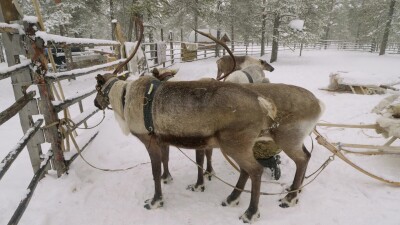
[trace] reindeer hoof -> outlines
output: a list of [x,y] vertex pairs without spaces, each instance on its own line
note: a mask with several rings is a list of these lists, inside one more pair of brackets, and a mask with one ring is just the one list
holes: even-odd
[[205,187],[204,183],[203,185],[191,184],[193,185],[188,185],[186,189],[189,190],[193,191],[194,192],[204,192],[205,188]]
[[287,196],[284,198],[279,200],[281,203],[278,205],[282,208],[285,208],[292,207],[297,204],[299,200],[297,196],[293,198],[290,200],[289,201],[287,197],[289,196]]
[[207,171],[204,173],[204,175],[206,178],[206,180],[207,178],[210,182],[213,176],[214,174],[215,176],[215,173],[213,169],[211,172]]
[[246,212],[241,216],[238,218],[241,220],[245,223],[253,223],[256,219],[260,218],[260,214],[258,210],[257,211],[257,212],[253,214],[248,211],[250,210],[246,210]]
[[240,198],[234,199],[236,200],[231,200],[229,196],[228,198],[221,203],[221,205],[225,207],[226,206],[237,206],[239,204]]
[[164,184],[168,184],[172,183],[173,179],[171,175],[167,175],[166,177],[162,177],[161,180]]
[[163,207],[163,200],[161,199],[157,200],[151,199],[149,199],[145,201],[145,203],[144,208],[149,209],[147,210]]

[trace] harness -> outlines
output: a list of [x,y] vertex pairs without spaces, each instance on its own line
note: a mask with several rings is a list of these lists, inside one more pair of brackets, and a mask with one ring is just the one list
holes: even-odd
[[[96,87],[96,89],[98,92],[105,100],[108,104],[110,103],[109,98],[109,93],[112,87],[119,79],[117,78],[113,78],[108,81],[102,86]],[[126,86],[126,84],[123,89],[123,92],[121,97],[122,107],[124,110],[125,104]],[[107,106],[107,108],[112,110],[113,109]]]
[[149,134],[153,134],[154,133],[154,129],[152,111],[153,99],[156,91],[157,89],[161,84],[162,83],[158,80],[152,80],[148,85],[146,88],[144,99],[143,113],[144,117],[144,121],[146,129],[149,131]]
[[241,72],[243,72],[247,77],[249,81],[249,83],[254,83],[254,82],[250,74],[245,71],[242,70]]

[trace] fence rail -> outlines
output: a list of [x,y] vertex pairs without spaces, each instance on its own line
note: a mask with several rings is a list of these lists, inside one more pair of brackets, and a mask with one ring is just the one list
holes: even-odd
[[17,144],[0,163],[0,181],[2,178],[8,170],[9,168],[18,156],[26,146],[28,142],[36,133],[39,129],[40,127],[43,123],[43,119],[38,119],[35,123],[32,128],[27,131]]

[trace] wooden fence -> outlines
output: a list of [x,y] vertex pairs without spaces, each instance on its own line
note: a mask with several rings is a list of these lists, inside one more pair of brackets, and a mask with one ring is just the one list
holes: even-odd
[[[182,42],[169,40],[169,41],[165,43],[167,47],[166,52],[166,61],[160,62],[157,53],[157,47],[158,43],[143,43],[142,48],[145,54],[148,64],[149,69],[160,66],[167,67],[174,65],[176,63],[189,62],[222,56],[228,53],[221,47],[216,49],[215,44],[210,44],[198,43],[193,59],[189,60],[185,60],[182,55],[183,53],[182,44],[186,44],[186,42]],[[379,44],[373,43],[366,43],[336,40],[322,40],[314,43],[302,44],[297,43],[283,44],[279,45],[279,51],[294,51],[300,49],[303,51],[312,50],[327,50],[352,51],[358,51],[374,53],[379,53]],[[248,43],[238,41],[235,41],[227,43],[234,55],[244,55],[261,56],[261,44],[252,42]],[[400,43],[389,43],[386,50],[386,54],[400,54]],[[265,54],[271,53],[272,49],[272,45],[267,45],[265,48]]]
[[[104,74],[124,60],[120,59],[85,68],[76,68],[71,52],[71,48],[92,48],[99,46],[120,50],[121,43],[116,41],[64,37],[45,33],[36,29],[42,25],[30,19],[14,21],[11,25],[2,12],[9,12],[18,13],[15,9],[9,8],[12,4],[7,5],[2,1],[0,5],[0,31],[8,65],[8,69],[0,71],[0,80],[10,78],[16,102],[0,113],[0,126],[18,113],[24,134],[11,151],[0,163],[0,181],[25,147],[27,148],[34,173],[32,180],[28,187],[29,192],[19,205],[8,224],[17,224],[26,208],[40,179],[51,168],[57,171],[58,176],[62,175],[79,153],[74,154],[68,159],[64,158],[64,142],[68,135],[73,138],[72,133],[80,126],[86,126],[86,121],[100,111],[92,105],[84,111],[82,101],[95,93],[94,85],[87,90],[79,90],[71,96],[65,96],[60,82],[67,79],[74,79],[85,76],[92,76],[94,81],[95,74]],[[68,71],[60,72],[54,68],[51,73],[47,71],[47,57],[51,59],[51,54],[45,54],[52,52],[50,48],[63,49]],[[96,136],[99,131],[95,131],[90,135],[84,135],[89,137],[80,148],[82,152]],[[68,108],[75,104],[79,105],[80,114],[72,118]],[[68,134],[61,132],[67,128],[64,123],[66,118],[74,123],[74,127],[68,127]],[[45,142],[50,143],[51,147],[44,155],[41,146]],[[43,119],[33,120],[40,114]],[[26,60],[21,60],[20,55],[26,56]],[[28,89],[35,89],[39,91],[28,91]],[[29,88],[34,85],[36,88]]]

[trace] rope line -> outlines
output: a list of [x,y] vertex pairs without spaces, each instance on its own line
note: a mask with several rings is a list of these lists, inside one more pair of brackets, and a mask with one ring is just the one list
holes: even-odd
[[[307,177],[310,177],[315,174],[317,174],[311,180],[297,189],[288,191],[283,191],[279,193],[260,192],[260,195],[278,195],[287,194],[300,191],[303,188],[307,186],[315,180],[327,166],[334,158],[333,156],[330,156],[324,164],[316,171]],[[224,180],[218,176],[214,174],[210,174],[215,178],[228,186],[229,186],[239,191],[247,193],[251,193],[251,191],[246,189],[240,189]],[[202,169],[202,170],[206,172],[206,170],[202,166],[198,164],[193,160],[185,153],[178,147],[176,148],[187,158],[198,167]]]

